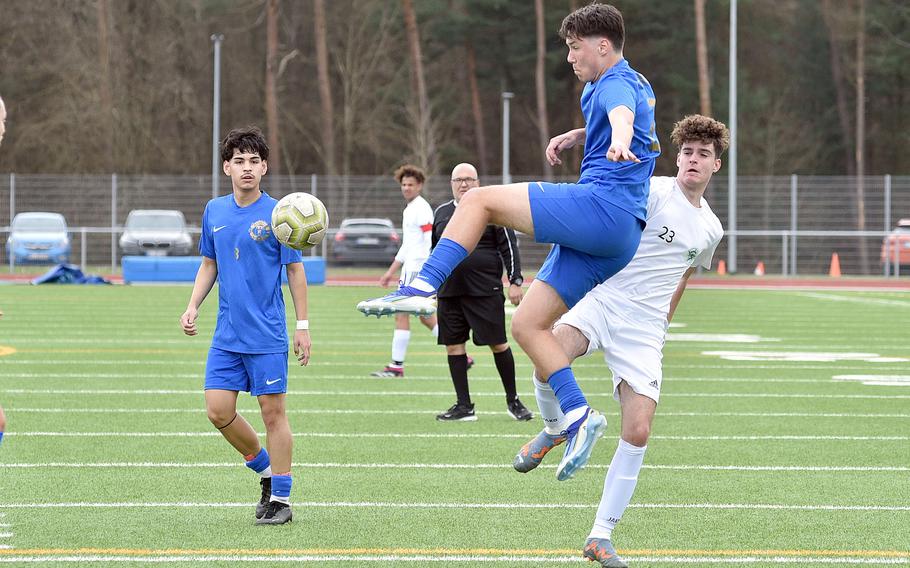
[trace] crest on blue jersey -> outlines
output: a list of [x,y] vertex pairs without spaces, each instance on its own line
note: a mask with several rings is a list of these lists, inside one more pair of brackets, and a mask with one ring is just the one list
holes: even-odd
[[263,220],[258,220],[251,224],[249,231],[249,235],[254,241],[261,242],[266,240],[270,237],[272,232],[269,223]]

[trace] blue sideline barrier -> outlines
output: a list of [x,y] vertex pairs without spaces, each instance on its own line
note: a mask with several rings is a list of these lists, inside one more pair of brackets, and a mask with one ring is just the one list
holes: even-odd
[[[203,258],[199,256],[172,257],[135,256],[124,256],[121,261],[124,283],[143,282],[191,282],[195,280],[196,274]],[[326,263],[324,257],[302,257],[308,284],[324,284],[326,277]],[[287,283],[286,274],[282,270],[282,282]]]

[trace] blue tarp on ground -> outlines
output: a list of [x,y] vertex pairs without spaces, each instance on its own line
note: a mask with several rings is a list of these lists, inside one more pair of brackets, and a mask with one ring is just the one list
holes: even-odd
[[60,284],[111,284],[111,282],[97,275],[85,275],[78,266],[67,264],[59,264],[51,269],[43,275],[32,280],[30,283],[35,284],[55,283]]

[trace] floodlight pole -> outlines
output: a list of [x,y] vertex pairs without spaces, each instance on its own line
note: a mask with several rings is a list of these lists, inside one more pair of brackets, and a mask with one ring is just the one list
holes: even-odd
[[220,117],[220,74],[221,44],[224,38],[224,34],[214,34],[210,37],[214,45],[214,66],[213,89],[213,129],[212,133],[213,137],[212,154],[212,178],[211,183],[212,199],[218,197],[219,175],[220,164],[219,149]]
[[514,97],[513,92],[502,92],[502,184],[511,184],[510,165],[510,99]]
[[728,228],[730,232],[728,236],[728,269],[730,273],[737,273],[737,218],[736,214],[737,206],[737,56],[737,0],[731,0],[730,11],[729,82],[729,118],[730,144],[728,158]]

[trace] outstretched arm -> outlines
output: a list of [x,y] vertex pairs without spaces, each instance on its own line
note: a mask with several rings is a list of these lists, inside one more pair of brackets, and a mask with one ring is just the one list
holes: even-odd
[[218,274],[216,261],[211,258],[203,256],[201,264],[196,276],[190,300],[186,310],[181,316],[180,321],[183,330],[186,335],[193,336],[197,334],[197,330],[195,322],[198,316],[198,309],[212,288],[216,279]]
[[584,143],[586,138],[586,133],[584,128],[575,129],[551,138],[545,152],[547,160],[551,166],[559,165],[562,163],[558,156],[562,151]]

